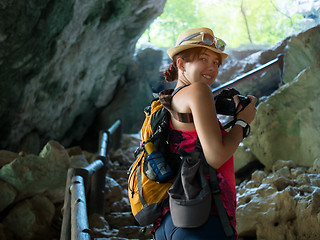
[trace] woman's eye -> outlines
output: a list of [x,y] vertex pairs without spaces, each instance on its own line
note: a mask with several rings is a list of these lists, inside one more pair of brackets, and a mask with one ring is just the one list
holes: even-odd
[[220,65],[218,61],[214,61],[213,63],[218,66]]

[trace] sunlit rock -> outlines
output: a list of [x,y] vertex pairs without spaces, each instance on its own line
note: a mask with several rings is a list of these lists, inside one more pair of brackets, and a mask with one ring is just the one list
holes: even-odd
[[297,164],[295,163],[291,160],[278,160],[273,164],[272,169],[273,173],[274,172],[278,170],[280,170],[284,168],[290,168],[290,169],[294,167],[296,167]]
[[235,171],[236,171],[242,168],[251,162],[255,160],[256,160],[256,158],[253,154],[251,150],[247,147],[245,146],[241,143],[238,148],[235,154],[234,155],[234,159],[235,159],[234,163]]
[[315,162],[314,160],[313,168],[312,169],[314,173],[320,173],[320,158],[316,158]]
[[285,50],[284,61],[284,65],[283,82],[286,83],[292,82],[300,72],[309,67],[315,65],[319,66],[320,62],[320,55],[319,57],[320,47],[319,43],[320,41],[320,26],[317,26],[295,36],[292,36],[289,40]]
[[317,144],[320,140],[320,107],[319,103],[320,89],[320,82],[319,78],[320,72],[320,65],[314,65],[304,70],[291,82],[286,84],[275,92],[259,105],[257,115],[251,126],[252,135],[245,140],[244,144],[251,149],[252,152],[268,170],[277,159],[291,160],[300,165],[307,166],[312,166],[314,161],[320,154],[320,149]]
[[[258,171],[252,174],[252,180],[241,183],[238,188],[237,227],[238,233],[240,237],[253,237],[257,239],[271,239],[275,240],[292,239],[300,239],[304,240],[311,239],[318,239],[320,236],[320,230],[318,226],[320,217],[320,189],[319,185],[311,180],[320,177],[309,173],[307,168],[295,167],[296,166],[288,167],[286,166],[277,170],[273,173]],[[302,173],[297,176],[296,174],[290,174],[299,171]],[[278,169],[275,165],[273,169]]]
[[67,170],[69,166],[69,157],[67,154],[65,149],[58,142],[50,141],[44,148],[40,155],[41,156],[31,155],[27,155],[23,157],[19,157],[14,160],[0,169],[0,179],[12,185],[18,191],[18,199],[22,199],[29,196],[46,192],[52,201],[64,199],[64,193]]

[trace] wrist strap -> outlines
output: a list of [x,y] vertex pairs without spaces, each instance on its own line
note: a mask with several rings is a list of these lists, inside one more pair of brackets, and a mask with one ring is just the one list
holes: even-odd
[[250,125],[245,121],[241,119],[238,119],[235,123],[235,125],[240,125],[243,129],[243,139],[247,137],[249,135],[250,131]]
[[243,128],[247,126],[249,126],[249,124],[245,121],[241,119],[239,119],[233,124],[235,125],[239,125],[243,127]]

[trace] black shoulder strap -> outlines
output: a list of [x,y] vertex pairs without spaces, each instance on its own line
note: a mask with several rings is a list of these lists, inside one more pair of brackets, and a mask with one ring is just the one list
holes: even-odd
[[231,237],[234,236],[234,232],[232,227],[231,226],[228,216],[224,207],[222,199],[220,193],[219,183],[218,183],[216,171],[214,168],[210,167],[209,166],[210,179],[210,183],[212,195],[215,202],[220,219],[221,222],[225,233],[227,237]]
[[179,87],[173,91],[171,95],[172,97],[178,92],[185,87],[189,86],[189,83],[188,85],[184,85]]

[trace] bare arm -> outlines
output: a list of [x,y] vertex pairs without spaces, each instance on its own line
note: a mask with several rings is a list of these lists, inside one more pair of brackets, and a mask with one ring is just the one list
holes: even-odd
[[[234,126],[226,136],[222,136],[219,124],[217,119],[215,106],[211,90],[208,85],[201,83],[194,83],[188,87],[184,93],[184,97],[187,105],[191,111],[194,119],[194,126],[198,134],[206,159],[211,166],[215,168],[219,168],[233,155],[242,139],[243,134],[243,130],[241,126],[237,125]],[[239,114],[238,118],[250,123],[254,119],[255,113],[254,104],[255,106],[256,99],[252,98],[252,102]]]

